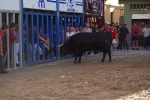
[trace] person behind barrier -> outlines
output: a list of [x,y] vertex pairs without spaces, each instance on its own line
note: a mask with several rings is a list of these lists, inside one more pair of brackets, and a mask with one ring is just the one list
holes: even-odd
[[76,34],[74,30],[74,27],[71,26],[69,30],[70,30],[69,37],[69,38],[75,34]]
[[[9,44],[10,58],[10,63],[11,61],[11,57],[12,45],[13,43],[16,39],[16,33],[14,33],[14,32],[16,28],[16,24],[15,23],[11,23],[9,27]],[[3,46],[4,50],[3,51],[4,56],[6,56],[6,59],[4,65],[6,69],[7,67],[7,58],[8,60],[7,53],[8,52],[7,45],[7,34],[4,35],[4,38],[3,42],[4,40]],[[11,66],[11,63],[10,64]]]
[[80,33],[78,25],[75,29],[75,33]]
[[16,47],[16,66],[19,66],[19,61],[18,57],[19,53],[19,25],[17,23],[15,32],[16,34],[16,39],[15,43]]
[[81,32],[83,32],[83,27],[81,25],[79,28],[80,33]]
[[2,27],[0,31],[0,73],[8,73],[5,69],[4,64],[4,60],[3,49],[2,44],[3,46],[3,35],[6,31],[7,33],[8,27],[7,25],[2,25]]
[[33,38],[32,35],[32,28],[30,32],[29,30],[29,42],[32,46],[32,40],[34,40],[34,48],[31,48],[35,50],[34,51],[33,57],[35,58],[33,58],[36,62],[36,54],[37,48],[40,53],[40,60],[42,57],[42,49],[41,49],[39,45],[38,47],[37,41],[37,37],[39,37],[39,39],[45,42],[48,42],[40,36],[41,35],[37,36],[37,29],[35,24],[33,30],[34,30],[33,34]]

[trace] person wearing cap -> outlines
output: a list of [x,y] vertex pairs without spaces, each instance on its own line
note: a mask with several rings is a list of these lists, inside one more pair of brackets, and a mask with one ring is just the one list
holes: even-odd
[[0,73],[5,73],[3,74],[8,73],[5,69],[4,65],[4,61],[3,48],[3,44],[2,46],[3,42],[3,33],[7,32],[8,28],[8,26],[7,25],[3,25],[0,31]]

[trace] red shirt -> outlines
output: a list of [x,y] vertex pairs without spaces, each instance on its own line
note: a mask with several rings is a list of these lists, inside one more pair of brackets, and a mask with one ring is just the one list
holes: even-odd
[[[16,36],[14,36],[14,31],[13,30],[9,30],[9,46],[10,50],[12,47],[12,43],[16,40]],[[7,48],[7,39],[4,39],[4,46],[3,46],[6,50]]]
[[132,36],[138,36],[140,31],[141,30],[137,27],[132,27],[132,31],[131,29],[132,32]]
[[3,34],[3,33],[0,29],[0,40],[2,40]]
[[112,39],[114,39],[116,34],[116,30],[112,29],[111,29],[110,33],[112,34]]

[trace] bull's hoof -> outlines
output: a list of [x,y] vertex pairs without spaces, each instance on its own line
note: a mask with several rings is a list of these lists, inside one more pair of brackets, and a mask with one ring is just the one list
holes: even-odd
[[78,61],[78,63],[81,63],[81,61]]
[[111,62],[111,60],[107,61],[110,62]]
[[104,62],[104,60],[101,60],[101,62]]
[[77,62],[76,61],[72,62],[76,64]]

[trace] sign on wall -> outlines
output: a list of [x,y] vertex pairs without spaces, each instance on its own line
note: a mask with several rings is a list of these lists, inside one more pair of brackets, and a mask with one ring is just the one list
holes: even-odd
[[20,1],[19,3],[20,0],[10,0],[12,1],[8,0],[0,0],[0,10],[5,10],[16,11],[20,11],[20,7],[19,5]]
[[48,10],[56,11],[56,0],[23,0],[23,8],[35,9]]
[[83,13],[83,4],[82,0],[60,0],[60,11],[69,12]]
[[[24,8],[35,9],[49,10],[56,11],[56,0],[23,0],[23,6]],[[59,8],[61,12],[70,12],[83,13],[83,4],[82,0],[60,0],[59,4]]]
[[84,0],[84,8],[85,12],[91,14],[95,15],[99,15],[103,16],[103,12],[104,4],[103,0]]

